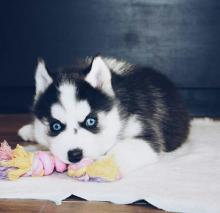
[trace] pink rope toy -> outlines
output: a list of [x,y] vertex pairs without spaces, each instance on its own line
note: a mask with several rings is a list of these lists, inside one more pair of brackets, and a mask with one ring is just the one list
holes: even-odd
[[16,180],[21,177],[25,177],[30,176],[34,177],[39,176],[46,176],[50,175],[54,172],[59,172],[61,173],[67,171],[68,175],[82,181],[92,181],[101,182],[114,181],[120,179],[121,177],[119,170],[112,157],[103,160],[95,161],[91,159],[87,158],[82,159],[79,163],[72,164],[68,165],[64,163],[50,153],[43,151],[31,152],[27,152],[23,147],[18,144],[13,151],[6,141],[5,141],[0,144],[0,179]]
[[21,176],[46,176],[51,174],[55,171],[59,172],[63,172],[67,169],[67,165],[59,160],[59,159],[53,156],[48,152],[43,151],[39,151],[34,153],[29,153],[24,150],[21,146],[17,145],[16,149],[12,150],[11,148],[5,140],[2,144],[1,142],[0,151],[0,163],[1,169],[0,171],[4,171],[9,170],[9,172],[4,174],[0,173],[0,179],[7,179],[14,180]]

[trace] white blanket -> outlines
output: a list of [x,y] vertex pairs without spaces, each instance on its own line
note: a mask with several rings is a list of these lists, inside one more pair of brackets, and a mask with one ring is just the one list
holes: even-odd
[[73,194],[88,200],[107,201],[124,204],[131,203],[142,198],[157,207],[168,211],[183,212],[220,212],[220,122],[215,121],[208,119],[196,119],[191,122],[191,132],[187,143],[177,151],[165,156],[161,156],[161,160],[157,163],[141,169],[135,172],[128,177],[116,182],[110,183],[102,183],[80,182],[72,179],[64,174],[56,174],[47,177],[33,178],[22,178],[17,181],[0,181],[0,198],[16,198],[39,199],[47,199],[59,203],[64,199]]

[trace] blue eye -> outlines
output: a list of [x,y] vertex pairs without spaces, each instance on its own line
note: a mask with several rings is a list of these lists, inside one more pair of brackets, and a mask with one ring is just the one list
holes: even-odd
[[54,123],[53,126],[52,126],[54,131],[58,131],[61,130],[61,125],[58,123]]
[[63,127],[62,128],[62,124],[58,122],[53,122],[55,123],[52,123],[50,127],[51,131],[56,132],[61,131]]
[[85,122],[86,127],[90,127],[88,128],[92,127],[95,127],[97,122],[98,121],[94,118],[87,118]]
[[50,123],[49,126],[50,129],[49,134],[51,136],[56,136],[60,134],[65,128],[66,127],[65,124],[62,123],[58,120],[53,119]]

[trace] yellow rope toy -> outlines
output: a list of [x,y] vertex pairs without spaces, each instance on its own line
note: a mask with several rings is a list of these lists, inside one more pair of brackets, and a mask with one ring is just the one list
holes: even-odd
[[5,141],[0,144],[0,179],[16,180],[23,176],[42,176],[51,175],[54,171],[59,172],[63,172],[67,171],[68,176],[73,177],[76,179],[83,181],[89,181],[104,182],[115,181],[121,178],[121,174],[113,156],[111,156],[95,161],[86,157],[79,162],[74,164],[66,164],[61,161],[50,153],[45,151],[29,152],[25,150],[22,146],[18,145],[12,150],[6,141]]

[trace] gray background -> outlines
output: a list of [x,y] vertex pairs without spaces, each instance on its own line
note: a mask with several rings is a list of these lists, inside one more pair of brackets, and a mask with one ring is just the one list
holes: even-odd
[[177,85],[191,114],[195,116],[220,116],[220,3],[216,0],[94,0],[84,1],[80,0],[64,1],[55,0],[51,1],[34,1],[26,0],[14,1],[2,0],[0,4],[0,75],[0,113],[7,113],[28,112],[34,92],[34,71],[37,59],[40,56],[44,58],[49,68],[54,72],[61,66],[71,64],[74,58],[94,55],[99,52],[104,55],[117,57],[135,63],[152,66],[169,76]]

